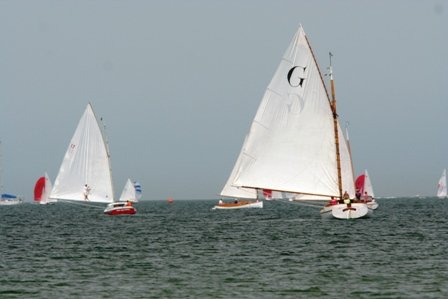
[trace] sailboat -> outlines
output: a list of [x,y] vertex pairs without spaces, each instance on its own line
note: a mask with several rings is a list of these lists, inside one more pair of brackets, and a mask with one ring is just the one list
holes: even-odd
[[140,183],[136,181],[133,183],[134,185],[136,196],[136,202],[141,199],[142,195],[142,187]]
[[[358,218],[368,216],[371,212],[365,203],[354,203],[347,199],[343,204],[343,171],[341,163],[341,144],[339,137],[341,131],[338,120],[332,71],[330,63],[330,75],[332,90],[332,99],[331,101],[315,58],[303,28],[300,26],[284,55],[264,95],[242,149],[232,186],[247,189],[264,189],[298,195],[297,197],[310,197],[316,200],[328,202],[332,198],[337,200],[330,206],[324,206],[321,210],[321,215],[344,219]],[[348,183],[354,188],[353,178]]]
[[56,200],[49,198],[51,190],[52,190],[52,184],[47,173],[45,173],[45,175],[41,177],[36,181],[34,191],[34,201],[40,204],[49,204],[54,203],[57,201]]
[[232,185],[235,178],[236,173],[239,169],[242,158],[243,150],[241,150],[233,169],[229,177],[220,194],[221,198],[232,198],[232,202],[226,202],[221,199],[219,200],[218,204],[213,207],[213,209],[231,209],[254,208],[263,208],[263,201],[257,197],[259,193],[256,189],[250,188],[239,187]]
[[[79,122],[75,132],[70,142],[62,162],[52,190],[50,194],[50,198],[64,201],[68,201],[90,203],[105,203],[109,204],[104,213],[111,215],[111,211],[115,210],[115,207],[111,168],[109,150],[91,104],[89,102]],[[130,214],[135,213],[135,207],[127,210],[121,214]],[[117,206],[116,209],[120,214],[121,206]]]
[[438,198],[443,199],[447,197],[447,186],[446,173],[446,169],[444,169],[438,183],[437,196]]
[[372,209],[376,209],[378,208],[378,204],[375,199],[375,195],[374,194],[372,185],[369,174],[368,173],[365,169],[364,173],[357,177],[356,181],[355,182],[355,186],[360,195],[361,199],[362,200],[367,203],[368,207]]
[[120,197],[119,200],[120,201],[125,201],[138,202],[136,189],[134,185],[131,181],[132,180],[128,179],[124,187]]
[[[11,194],[6,193],[2,193],[3,189],[2,179],[1,176],[0,176],[0,205],[15,205],[23,203],[23,199],[21,197]],[[0,166],[0,175],[1,175],[1,172],[2,168],[0,164]],[[0,163],[1,161],[1,151],[0,153]],[[0,142],[0,150],[1,148],[1,140]]]

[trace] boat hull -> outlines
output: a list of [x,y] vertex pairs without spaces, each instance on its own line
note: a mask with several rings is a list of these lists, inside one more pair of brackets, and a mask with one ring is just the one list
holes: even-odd
[[136,214],[136,209],[132,206],[126,206],[124,207],[119,207],[107,208],[104,210],[104,214],[112,216],[115,215],[131,215]]
[[327,206],[321,209],[320,213],[323,218],[349,219],[353,219],[370,217],[372,213],[372,209],[370,209],[366,203],[353,203],[349,205],[345,204],[339,204]]
[[377,209],[379,205],[378,204],[375,200],[371,200],[373,201],[368,201],[367,204],[368,208],[373,210]]
[[0,205],[15,205],[20,204],[24,201],[20,200],[0,200]]
[[251,201],[241,201],[237,203],[226,203],[215,205],[213,209],[224,209],[222,210],[230,209],[234,209],[253,208],[263,208],[263,201],[249,202]]

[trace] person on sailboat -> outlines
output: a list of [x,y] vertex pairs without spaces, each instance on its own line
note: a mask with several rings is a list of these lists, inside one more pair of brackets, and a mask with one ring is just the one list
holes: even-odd
[[223,203],[222,199],[220,199],[218,203],[218,205],[222,205]]
[[343,195],[343,202],[347,204],[350,204],[351,202],[350,197],[347,191],[345,191]]
[[356,189],[356,191],[355,195],[357,200],[361,200],[361,195],[362,195],[359,189]]
[[90,186],[87,185],[89,184],[85,184],[84,189],[84,198],[85,200],[89,200],[88,198],[88,194],[89,195],[91,190]]
[[363,196],[363,200],[366,202],[371,201],[371,197],[368,195],[367,191],[366,191]]

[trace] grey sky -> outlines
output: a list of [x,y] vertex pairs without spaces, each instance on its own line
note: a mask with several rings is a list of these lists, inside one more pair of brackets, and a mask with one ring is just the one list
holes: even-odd
[[0,139],[2,143],[2,176],[4,191],[23,195],[31,201],[35,180],[47,170],[53,181],[71,137],[87,103],[91,101],[97,115],[105,119],[112,157],[112,166],[116,192],[120,193],[128,176],[142,183],[145,199],[184,198],[216,198],[231,170],[267,85],[299,24],[303,25],[323,71],[328,66],[328,50],[334,54],[334,68],[338,108],[343,122],[350,121],[350,136],[356,173],[368,168],[376,193],[381,196],[433,195],[442,169],[448,166],[447,112],[448,106],[448,1],[198,1],[11,1],[0,0]]

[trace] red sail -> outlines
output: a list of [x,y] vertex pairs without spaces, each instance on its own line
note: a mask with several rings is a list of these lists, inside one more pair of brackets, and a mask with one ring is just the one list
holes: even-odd
[[264,198],[268,199],[272,199],[272,190],[267,189],[263,189],[263,194]]
[[360,190],[358,191],[362,194],[364,194],[364,190],[365,176],[363,173],[362,175],[358,176],[355,182],[355,186],[356,190]]
[[45,188],[45,177],[40,177],[36,182],[34,190],[34,200],[36,201],[40,201],[42,196],[42,194]]

